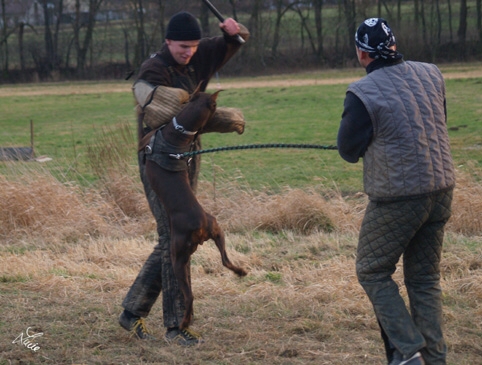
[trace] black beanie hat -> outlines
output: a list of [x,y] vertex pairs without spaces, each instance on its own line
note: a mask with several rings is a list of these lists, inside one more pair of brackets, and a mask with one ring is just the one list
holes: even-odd
[[179,41],[197,40],[201,39],[201,30],[199,25],[195,17],[191,14],[187,12],[180,12],[174,15],[173,15],[169,22],[165,38],[167,39]]

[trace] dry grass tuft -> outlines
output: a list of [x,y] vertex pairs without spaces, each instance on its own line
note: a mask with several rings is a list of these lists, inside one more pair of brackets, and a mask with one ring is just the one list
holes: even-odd
[[[96,185],[83,188],[73,183],[62,183],[44,168],[25,168],[0,177],[0,235],[8,240],[31,235],[49,242],[56,239],[74,242],[88,236],[106,236],[117,237],[155,234],[154,221],[150,213],[138,176],[137,166],[126,164],[121,147],[117,153],[111,150],[108,154],[101,151],[109,148],[102,144],[90,150],[91,160],[100,179]],[[273,232],[291,231],[307,235],[319,232],[357,233],[366,205],[366,197],[362,194],[352,197],[343,197],[339,192],[319,189],[304,190],[287,188],[279,194],[243,189],[232,183],[218,183],[216,188],[204,181],[200,183],[199,199],[204,208],[216,216],[225,231],[242,233],[258,230]],[[459,173],[457,186],[454,194],[453,213],[446,230],[467,235],[481,235],[482,225],[479,217],[482,206],[482,187],[474,177]],[[95,159],[102,155],[108,155],[108,159]]]
[[120,125],[115,128],[104,128],[97,140],[92,143],[88,150],[88,156],[91,168],[99,179],[99,185],[101,186],[102,194],[122,211],[128,217],[135,217],[144,215],[147,209],[147,203],[139,183],[138,172],[138,168],[136,164],[128,163],[136,149],[137,143],[128,125]]
[[98,211],[87,206],[83,202],[85,196],[77,186],[67,184],[63,184],[50,175],[46,174],[40,175],[36,171],[30,175],[25,175],[20,179],[8,179],[4,176],[0,176],[0,234],[7,239],[22,235],[30,235],[36,237],[52,238],[57,237],[69,238],[75,240],[81,239],[86,235],[94,236],[107,233],[108,227],[105,220],[100,216]]
[[[31,162],[21,164],[5,163],[6,174],[0,176],[0,237],[7,241],[14,241],[26,237],[34,237],[37,243],[74,242],[90,237],[107,236],[111,237],[134,236],[154,231],[154,223],[137,176],[137,166],[126,162],[131,151],[127,146],[132,145],[133,137],[129,135],[127,127],[119,127],[113,132],[105,131],[101,138],[90,147],[89,153],[92,168],[100,180],[94,185],[81,186],[77,183],[63,180],[62,169],[53,162],[46,166]],[[122,138],[114,137],[114,132],[123,136]],[[120,145],[113,143],[114,140],[121,141]]]
[[199,195],[199,200],[206,210],[214,214],[226,230],[234,232],[243,232],[253,230],[263,230],[273,232],[279,232],[285,230],[289,230],[304,234],[309,234],[319,231],[327,232],[338,231],[348,232],[357,230],[363,210],[360,206],[364,204],[365,200],[356,199],[350,202],[346,201],[338,192],[293,189],[287,188],[279,194],[270,194],[266,192],[244,190],[231,184],[213,192],[208,185],[204,184]]
[[471,175],[459,171],[457,175],[457,182],[454,194],[453,207],[452,216],[447,226],[448,230],[467,235],[482,235],[482,222],[480,218],[482,210],[482,197],[481,172],[477,174],[477,170],[473,170],[475,174]]
[[317,230],[326,232],[330,232],[334,230],[334,217],[330,215],[328,204],[317,194],[296,189],[290,189],[280,195],[272,196],[261,196],[256,199],[259,206],[264,208],[258,213],[257,224],[257,228],[269,231],[276,232],[284,229],[307,234],[311,233]]

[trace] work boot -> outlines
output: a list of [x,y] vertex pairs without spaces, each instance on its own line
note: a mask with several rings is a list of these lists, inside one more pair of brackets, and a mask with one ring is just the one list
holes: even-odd
[[178,327],[168,329],[165,336],[165,340],[169,343],[174,343],[183,346],[191,346],[200,344],[205,342],[204,341],[201,336],[201,335],[188,328],[180,330]]
[[420,352],[417,352],[410,357],[406,359],[405,359],[401,353],[396,350],[395,349],[393,356],[393,360],[388,364],[391,365],[425,365],[425,363],[422,357]]
[[146,327],[145,323],[143,318],[137,316],[125,310],[124,310],[119,318],[119,323],[123,328],[132,333],[132,335],[141,340],[156,340],[156,338],[150,334]]

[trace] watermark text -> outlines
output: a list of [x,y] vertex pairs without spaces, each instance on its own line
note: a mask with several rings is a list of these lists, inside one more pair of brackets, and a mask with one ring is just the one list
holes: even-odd
[[43,332],[33,333],[29,333],[30,328],[32,327],[28,327],[24,334],[23,332],[11,343],[16,344],[22,345],[31,350],[35,352],[39,351],[40,350],[40,346],[38,346],[38,344],[35,339],[39,337],[43,336]]

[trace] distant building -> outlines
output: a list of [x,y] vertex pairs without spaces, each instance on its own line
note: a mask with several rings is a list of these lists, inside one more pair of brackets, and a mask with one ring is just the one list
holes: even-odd
[[[33,0],[17,0],[14,2],[7,2],[5,5],[5,13],[8,27],[12,28],[21,23],[28,24],[32,26],[43,26],[45,23],[45,15],[43,1]],[[63,0],[62,6],[61,23],[64,24],[72,23],[75,18],[76,10],[75,4],[77,0]],[[113,20],[125,19],[129,16],[123,11],[114,9],[104,9],[96,14],[96,21],[103,22]],[[60,5],[60,0],[48,0],[46,4],[47,10],[47,16],[49,16],[50,24],[56,24]],[[89,4],[88,0],[80,0],[80,14],[82,23],[87,22],[89,14]],[[2,10],[0,7],[0,26],[3,26],[3,17]]]

